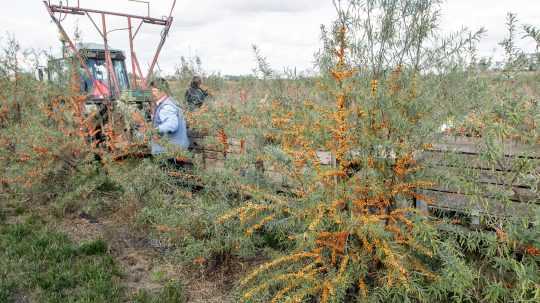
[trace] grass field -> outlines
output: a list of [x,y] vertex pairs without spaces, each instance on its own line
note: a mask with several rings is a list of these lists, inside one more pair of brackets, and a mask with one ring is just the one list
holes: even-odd
[[99,240],[92,242],[77,245],[70,241],[66,235],[45,228],[41,222],[34,222],[30,218],[27,222],[2,226],[0,232],[0,240],[3,248],[1,256],[2,262],[2,283],[0,287],[0,300],[5,303],[9,299],[16,301],[63,302],[89,302],[104,301],[119,302],[121,298],[121,287],[118,282],[120,273],[111,256],[107,254],[107,244]]

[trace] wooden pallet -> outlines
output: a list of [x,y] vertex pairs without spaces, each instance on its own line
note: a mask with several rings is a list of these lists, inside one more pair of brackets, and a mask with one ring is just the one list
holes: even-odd
[[[425,172],[425,178],[438,180],[436,186],[419,192],[435,201],[429,205],[422,201],[418,201],[418,207],[424,210],[446,210],[473,215],[473,221],[478,221],[479,216],[512,217],[532,217],[540,207],[540,184],[532,184],[525,179],[540,174],[540,145],[526,145],[510,141],[506,142],[499,152],[498,157],[491,158],[485,154],[486,147],[481,139],[459,138],[444,138],[441,143],[435,144],[431,150],[423,153],[419,158],[419,162],[426,167]],[[534,167],[530,176],[519,174],[519,166],[525,164]]]
[[[513,216],[522,217],[531,217],[540,206],[540,193],[537,191],[540,185],[533,186],[525,180],[527,176],[518,176],[516,162],[525,162],[536,167],[535,174],[540,174],[540,145],[531,146],[508,141],[501,150],[502,157],[497,161],[487,159],[482,155],[486,149],[480,139],[462,138],[446,138],[429,150],[417,156],[418,162],[425,167],[424,174],[425,179],[432,180],[439,180],[435,186],[420,191],[420,193],[432,199],[433,203],[429,204],[423,201],[418,201],[417,207],[424,211],[435,210],[444,210],[479,216],[485,215],[501,217]],[[238,139],[228,139],[226,146],[215,137],[204,135],[192,135],[192,150],[203,158],[205,168],[218,170],[223,168],[227,159],[233,159],[243,154],[247,150],[257,148],[254,144]],[[283,183],[284,176],[272,169],[271,165],[259,165],[266,178],[278,183]],[[316,153],[322,165],[332,165],[332,157],[330,152],[320,151]]]

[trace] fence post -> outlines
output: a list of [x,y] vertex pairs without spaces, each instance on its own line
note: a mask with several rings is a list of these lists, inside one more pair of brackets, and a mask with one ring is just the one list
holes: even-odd
[[428,215],[429,212],[428,203],[425,201],[417,199],[416,202],[416,209],[418,209],[420,213],[424,215]]

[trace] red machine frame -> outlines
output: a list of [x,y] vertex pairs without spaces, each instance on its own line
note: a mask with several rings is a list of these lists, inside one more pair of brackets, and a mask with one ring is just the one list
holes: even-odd
[[[51,0],[42,0],[52,19],[57,26],[62,36],[68,45],[80,62],[86,74],[91,81],[95,83],[95,79],[90,71],[79,50],[67,33],[62,25],[62,14],[67,14],[87,16],[90,20],[102,38],[104,43],[106,65],[110,75],[112,75],[111,80],[115,92],[119,95],[119,83],[113,68],[109,47],[107,25],[107,16],[125,17],[127,20],[127,28],[129,41],[132,72],[132,87],[146,89],[147,87],[147,81],[152,75],[158,59],[166,40],[173,21],[172,15],[177,1],[173,0],[172,6],[168,18],[155,18],[148,16],[143,16],[85,8],[80,7],[80,0],[77,0],[77,6],[62,5],[62,1],[59,5],[51,4]],[[161,38],[156,51],[154,55],[146,77],[142,73],[134,48],[134,41],[141,28],[144,23],[162,26],[165,27],[161,33]],[[101,29],[93,19],[91,14],[97,14],[101,16]],[[132,20],[141,20],[134,33],[133,31]],[[59,18],[54,14],[60,14]],[[137,79],[140,79],[140,87]]]

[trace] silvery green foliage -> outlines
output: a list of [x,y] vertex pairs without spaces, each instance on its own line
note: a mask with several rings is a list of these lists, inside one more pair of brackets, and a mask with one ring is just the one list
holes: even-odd
[[485,31],[483,28],[473,32],[465,28],[446,36],[441,33],[439,27],[442,0],[366,0],[362,1],[354,0],[335,0],[334,3],[339,12],[338,16],[340,20],[329,29],[324,26],[321,27],[323,47],[317,54],[318,64],[321,69],[325,69],[330,66],[331,50],[333,46],[331,35],[342,23],[346,24],[350,36],[349,43],[352,49],[351,60],[351,65],[369,69],[361,71],[369,73],[371,78],[379,79],[398,65],[411,65],[415,70],[425,72],[436,71],[440,72],[448,67],[449,63],[456,64],[464,60],[470,60],[467,48],[471,43],[477,42]]
[[540,28],[538,28],[532,25],[525,25],[524,24],[523,29],[525,33],[524,38],[530,38],[534,40],[536,44],[536,51],[539,52],[540,50]]
[[0,77],[13,77],[16,73],[20,72],[20,67],[19,60],[21,49],[19,42],[13,37],[8,37],[6,42],[2,43],[3,48],[0,54]]
[[506,38],[498,44],[504,49],[505,55],[505,63],[504,69],[506,76],[511,77],[513,71],[518,71],[524,69],[527,63],[527,61],[523,51],[517,47],[516,43],[518,38],[517,36],[518,32],[518,16],[512,13],[508,13],[507,16],[506,26],[508,32]]
[[175,71],[174,76],[176,79],[190,81],[193,76],[197,75],[202,76],[206,76],[202,64],[202,59],[198,56],[191,57],[187,57],[181,56],[180,59],[180,63],[175,67]]

